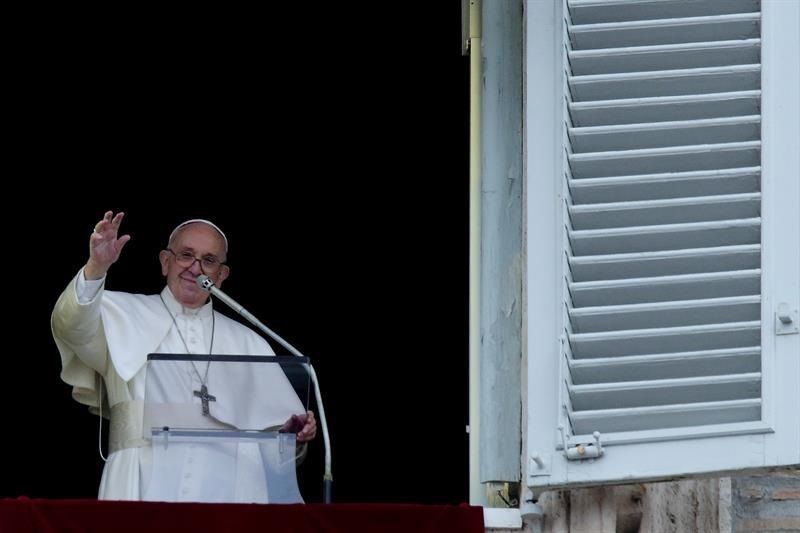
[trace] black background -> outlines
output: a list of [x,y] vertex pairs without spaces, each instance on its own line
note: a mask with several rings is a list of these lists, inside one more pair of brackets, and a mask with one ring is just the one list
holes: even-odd
[[[467,443],[468,59],[461,56],[460,2],[452,0],[433,5],[293,3],[258,12],[145,13],[38,13],[32,17],[14,45],[15,66],[7,82],[16,95],[9,104],[16,120],[7,147],[14,157],[4,171],[5,287],[4,351],[0,403],[5,428],[0,497],[94,498],[102,466],[97,453],[97,419],[75,401],[59,378],[60,360],[49,332],[49,316],[57,296],[87,258],[89,233],[106,209],[127,212],[123,230],[133,237],[106,282],[109,289],[153,293],[164,286],[156,257],[172,228],[186,218],[209,217],[229,235],[232,274],[224,290],[312,359],[321,383],[332,436],[335,502],[459,503],[468,499]],[[306,501],[321,501],[322,445],[318,438],[299,473]]]

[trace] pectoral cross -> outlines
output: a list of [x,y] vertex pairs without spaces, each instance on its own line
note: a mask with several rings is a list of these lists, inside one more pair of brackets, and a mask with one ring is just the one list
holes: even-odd
[[205,416],[209,416],[209,401],[216,401],[216,397],[209,394],[206,384],[202,384],[199,391],[193,391],[194,396],[199,397],[202,403],[202,414]]

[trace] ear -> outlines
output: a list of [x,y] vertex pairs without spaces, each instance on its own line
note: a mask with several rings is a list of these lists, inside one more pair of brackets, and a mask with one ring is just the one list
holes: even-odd
[[227,279],[230,274],[230,267],[227,265],[222,265],[222,267],[219,272],[218,277],[218,278],[215,282],[216,286],[220,286],[225,279]]
[[159,261],[161,265],[162,273],[163,276],[167,276],[168,272],[168,264],[171,253],[166,250],[162,250],[159,254]]

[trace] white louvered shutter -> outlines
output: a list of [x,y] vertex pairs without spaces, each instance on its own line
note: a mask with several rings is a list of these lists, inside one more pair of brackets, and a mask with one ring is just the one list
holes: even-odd
[[[538,486],[653,478],[800,462],[799,394],[785,391],[776,372],[796,372],[796,388],[800,383],[800,347],[796,340],[775,344],[773,318],[776,297],[795,309],[799,299],[796,280],[778,295],[769,280],[772,261],[787,251],[770,252],[770,263],[765,262],[765,244],[780,245],[762,238],[768,216],[762,159],[762,103],[772,87],[762,87],[762,66],[762,7],[757,0],[569,0],[554,15],[564,85],[560,103],[563,160],[557,163],[556,193],[563,204],[556,214],[562,263],[557,269],[562,307],[555,323],[560,332],[557,353],[554,415],[539,418],[556,427],[537,426],[530,436],[529,485]],[[796,194],[798,175],[772,174],[771,194],[780,194],[783,179]],[[798,210],[788,205],[787,236],[798,240]],[[796,261],[800,244],[788,242],[788,261]],[[783,415],[779,403],[793,401],[795,414]],[[781,158],[798,158],[796,153],[772,154],[779,169]],[[799,50],[786,50],[784,58],[797,62]],[[539,356],[532,348],[528,365],[535,369]],[[528,409],[535,418],[545,407],[539,403]],[[531,373],[532,384],[553,376]],[[535,194],[535,183],[529,179],[528,194]]]

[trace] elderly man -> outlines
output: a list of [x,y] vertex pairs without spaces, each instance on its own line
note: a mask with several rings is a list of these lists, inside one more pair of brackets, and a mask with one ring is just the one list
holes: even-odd
[[[147,357],[148,353],[270,355],[274,353],[266,341],[248,328],[212,310],[209,294],[197,285],[196,278],[204,273],[219,287],[231,273],[226,261],[228,242],[223,232],[211,221],[195,219],[180,224],[169,237],[167,247],[159,255],[162,273],[166,278],[166,286],[158,295],[142,295],[103,290],[104,281],[109,269],[118,259],[130,236],[118,236],[124,214],[108,211],[96,225],[90,237],[88,261],[59,298],[52,315],[51,326],[62,360],[61,378],[73,388],[73,397],[96,412],[106,404],[110,409],[109,456],[104,469],[99,491],[100,499],[137,500],[156,494],[156,499],[195,501],[216,501],[220,496],[214,493],[215,463],[214,455],[185,453],[175,471],[193,481],[173,480],[168,489],[150,486],[154,452],[142,431]],[[243,429],[267,429],[237,426],[237,421],[224,416],[226,405],[214,406],[209,413],[209,399],[224,404],[211,388],[215,369],[210,356],[207,362],[185,361],[185,369],[167,385],[178,395],[202,408],[203,414],[231,427]],[[281,429],[296,433],[298,443],[308,442],[316,435],[316,423],[312,411],[306,411],[280,371],[268,393],[279,398],[284,412],[294,413]],[[269,501],[266,488],[251,480],[236,489],[234,501]],[[233,390],[244,387],[256,388],[246,394],[265,394],[251,379],[248,383],[222,384]],[[257,416],[251,419],[267,424]]]

